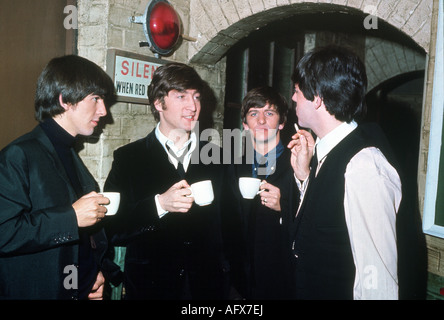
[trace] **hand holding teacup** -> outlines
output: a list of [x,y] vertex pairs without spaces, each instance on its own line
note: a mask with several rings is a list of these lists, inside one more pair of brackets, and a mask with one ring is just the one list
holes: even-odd
[[259,191],[261,184],[261,180],[257,178],[247,177],[242,177],[240,178],[239,179],[239,188],[243,198],[248,199],[252,199],[258,194],[263,191]]
[[261,185],[260,188],[261,204],[273,210],[277,211],[281,211],[280,200],[281,195],[280,193],[280,189],[277,187],[263,180]]
[[281,211],[280,202],[280,189],[271,184],[267,183],[265,180],[261,181],[260,179],[248,177],[240,177],[239,180],[239,188],[242,195],[245,199],[253,199],[256,195],[260,194],[262,206],[263,205],[270,208],[276,211]]
[[76,215],[78,227],[88,227],[93,225],[100,221],[105,215],[106,211],[105,204],[108,204],[108,199],[94,191],[93,191],[83,196],[73,203],[72,206]]
[[194,201],[200,206],[210,205],[214,199],[214,195],[211,181],[207,180],[195,183],[190,186],[186,180],[181,180],[168,189],[165,193],[159,195],[158,199],[161,207],[168,212],[178,212],[185,213],[189,211]]
[[169,212],[179,212],[184,213],[188,212],[192,206],[194,199],[187,196],[191,193],[189,189],[190,187],[186,180],[181,180],[170,187],[167,191],[162,194],[158,195],[158,200],[161,207],[165,210]]
[[115,215],[116,214],[119,207],[120,201],[120,193],[118,192],[103,192],[101,193],[104,197],[109,199],[109,202],[110,203],[102,205],[107,208],[106,215],[107,216]]
[[214,199],[214,195],[211,180],[204,180],[206,181],[202,181],[191,184],[190,189],[191,193],[189,196],[194,198],[194,202],[198,205],[201,206],[205,206],[211,204]]

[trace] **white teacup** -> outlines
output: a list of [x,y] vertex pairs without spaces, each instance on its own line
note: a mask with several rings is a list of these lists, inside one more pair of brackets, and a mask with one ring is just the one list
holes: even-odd
[[120,193],[116,192],[101,192],[102,195],[110,200],[110,203],[106,205],[104,205],[107,209],[106,216],[115,215],[119,207],[120,201]]
[[239,188],[242,195],[245,199],[252,199],[258,194],[260,193],[265,190],[259,190],[260,185],[262,184],[261,180],[257,178],[247,177],[243,177],[239,178]]
[[191,185],[189,189],[191,190],[191,194],[190,196],[194,197],[194,202],[200,206],[203,206],[208,205],[212,203],[214,199],[214,195],[211,180],[205,180],[203,181],[198,182],[191,184]]

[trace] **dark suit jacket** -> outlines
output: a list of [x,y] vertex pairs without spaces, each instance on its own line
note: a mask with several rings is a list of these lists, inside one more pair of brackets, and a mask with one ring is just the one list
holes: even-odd
[[240,164],[233,164],[227,167],[224,185],[225,199],[222,218],[224,227],[224,236],[231,269],[232,284],[242,297],[249,299],[291,299],[291,236],[293,232],[293,220],[299,201],[299,192],[296,185],[290,163],[290,153],[287,149],[277,160],[275,172],[267,177],[258,177],[281,189],[281,213],[277,212],[262,205],[258,196],[251,200],[243,198],[240,192],[238,182],[240,177],[252,177],[252,164],[243,157]]
[[[79,238],[79,231],[76,217],[72,204],[76,199],[76,195],[63,166],[52,144],[41,128],[37,126],[34,130],[13,142],[0,152],[0,299],[76,299],[77,291],[69,286],[70,280],[76,276],[72,268],[66,266],[78,266]],[[96,182],[76,153],[73,151],[74,163],[85,194],[97,189]],[[101,263],[106,247],[106,238],[104,232],[97,231],[94,236],[94,250],[97,262]]]
[[[181,179],[174,166],[169,162],[167,154],[157,139],[153,130],[147,137],[127,145],[115,151],[113,164],[105,185],[105,190],[121,192],[121,202],[118,213],[114,217],[110,217],[106,229],[115,245],[126,246],[125,271],[125,290],[127,299],[179,299],[185,297],[196,299],[215,299],[223,297],[224,285],[223,281],[227,271],[222,250],[219,210],[220,192],[222,173],[221,165],[215,164],[190,163],[185,178],[189,184],[203,180],[211,179],[215,195],[215,199],[211,205],[199,207],[195,203],[188,213],[168,213],[159,219],[154,199],[156,194],[162,194]],[[193,159],[200,152],[202,145],[194,150]],[[182,295],[185,290],[190,296]],[[188,291],[184,284],[189,284]]]

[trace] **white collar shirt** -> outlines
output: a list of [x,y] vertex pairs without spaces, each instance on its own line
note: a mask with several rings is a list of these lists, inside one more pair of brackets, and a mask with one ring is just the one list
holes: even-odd
[[[351,159],[346,168],[345,175],[344,205],[345,217],[356,271],[353,292],[354,300],[389,300],[398,299],[397,253],[396,240],[396,215],[402,198],[401,183],[398,173],[390,164],[380,150],[374,147],[368,147],[360,151]],[[316,143],[319,164],[318,171],[332,149],[358,126],[355,122],[342,124],[327,135],[322,139],[318,139]],[[301,203],[303,199],[303,194],[306,190],[307,182],[302,184],[296,179],[302,194]]]
[[[190,163],[192,154],[197,145],[197,140],[195,132],[191,132],[189,140],[179,149],[175,146],[173,141],[169,139],[160,131],[159,126],[161,124],[157,124],[155,131],[155,135],[158,140],[167,154],[169,161],[175,166],[176,170],[178,165],[178,160],[171,155],[170,152],[173,152],[177,157],[181,157],[185,151],[186,153],[184,157],[183,162],[184,171],[186,172]],[[169,212],[162,207],[159,201],[159,194],[156,194],[155,198],[155,202],[159,219],[166,215]],[[170,148],[170,151],[166,147]]]
[[[156,126],[155,133],[156,137],[159,141],[167,154],[170,162],[177,168],[178,160],[172,156],[171,156],[170,152],[173,152],[177,157],[181,157],[185,151],[186,153],[183,161],[183,165],[185,172],[186,172],[190,163],[192,153],[196,147],[197,143],[196,133],[192,131],[189,138],[180,149],[177,148],[172,140],[169,139],[160,131],[159,127],[160,123]],[[167,145],[170,149],[168,152]]]

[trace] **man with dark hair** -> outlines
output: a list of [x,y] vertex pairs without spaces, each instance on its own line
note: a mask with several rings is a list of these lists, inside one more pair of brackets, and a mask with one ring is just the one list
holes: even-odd
[[310,128],[317,137],[316,144],[309,131],[299,130],[288,147],[292,150],[291,164],[303,198],[297,214],[297,226],[293,243],[293,249],[295,266],[296,298],[301,299],[398,299],[396,228],[396,216],[402,195],[399,175],[382,152],[382,144],[361,125],[356,122],[365,112],[365,96],[367,85],[365,67],[355,54],[337,47],[327,47],[307,53],[298,64],[293,76],[295,91],[293,99],[296,103],[296,113],[300,127]]
[[95,64],[79,56],[66,56],[51,60],[40,75],[37,86],[35,102],[35,115],[40,124],[32,131],[12,142],[0,152],[0,299],[101,299],[103,295],[102,261],[107,243],[105,235],[98,222],[105,216],[106,208],[101,205],[109,203],[108,199],[97,193],[97,184],[73,148],[77,135],[90,136],[100,119],[107,114],[105,100],[112,99],[114,92],[113,83],[107,74]]
[[[222,176],[221,166],[217,163],[203,164],[199,156],[204,145],[197,140],[197,136],[193,130],[201,112],[201,90],[205,83],[191,66],[179,63],[169,63],[158,68],[155,72],[148,90],[149,101],[154,115],[159,121],[155,129],[144,138],[117,149],[114,153],[114,162],[105,184],[105,190],[121,192],[121,204],[118,212],[109,223],[107,230],[115,245],[126,247],[124,287],[126,299],[220,299],[224,297],[224,279],[228,271],[224,263],[219,214],[220,188]],[[204,180],[211,180],[214,193],[214,202],[205,206],[199,206],[193,202],[190,189],[191,184]]]
[[[224,189],[226,195],[222,212],[225,224],[226,247],[231,264],[232,286],[245,299],[288,299],[292,297],[290,275],[291,249],[289,236],[295,211],[297,207],[298,194],[290,163],[290,151],[283,146],[280,134],[286,123],[289,108],[285,98],[271,87],[264,86],[250,90],[243,99],[241,110],[243,126],[247,133],[247,140],[251,140],[254,152],[246,152],[240,161],[235,160],[228,168]],[[239,182],[240,177],[252,177],[262,179],[261,194],[252,199],[244,199],[240,193]]]

